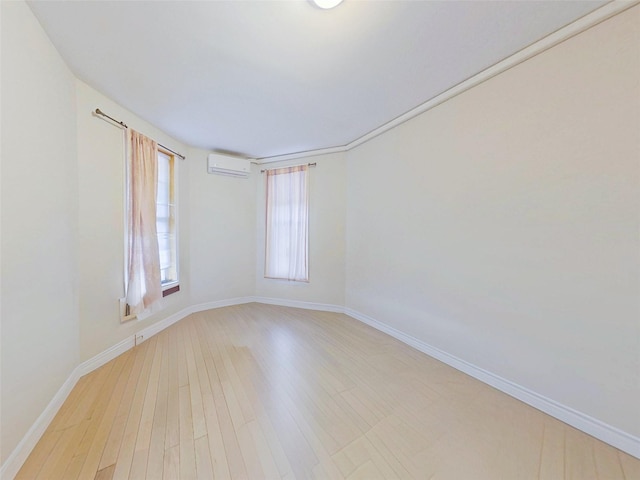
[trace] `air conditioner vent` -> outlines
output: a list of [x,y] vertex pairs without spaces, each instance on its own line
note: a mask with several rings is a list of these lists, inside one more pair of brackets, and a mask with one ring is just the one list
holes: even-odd
[[246,178],[250,175],[250,160],[238,158],[220,154],[209,154],[207,163],[208,173],[213,174],[237,177]]

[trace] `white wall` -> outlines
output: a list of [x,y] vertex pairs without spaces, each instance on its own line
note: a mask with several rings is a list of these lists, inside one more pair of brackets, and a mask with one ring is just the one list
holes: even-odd
[[75,113],[74,78],[25,4],[21,2],[1,2],[2,61],[1,208],[2,239],[1,243],[2,321],[1,344],[1,409],[0,464],[4,462],[79,362],[78,283],[76,251],[78,244],[77,194],[78,188],[75,134],[76,124]]
[[[7,457],[76,366],[147,326],[187,306],[249,295],[348,306],[434,346],[632,434],[640,435],[638,371],[640,346],[639,157],[640,95],[639,7],[607,21],[347,153],[304,159],[319,165],[311,171],[310,284],[264,280],[264,180],[257,166],[248,180],[206,174],[206,151],[186,147],[72,76],[24,2],[2,2],[2,203],[1,462]],[[117,298],[123,296],[123,131],[90,114],[97,107],[188,157],[179,167],[181,293],[166,297],[164,310],[141,322],[119,323]]]
[[79,80],[76,87],[77,115],[79,235],[80,319],[80,353],[82,361],[87,360],[151,324],[170,315],[190,304],[189,238],[190,194],[189,182],[191,159],[183,161],[177,158],[178,176],[178,208],[180,264],[180,281],[181,291],[164,298],[158,312],[142,321],[120,322],[118,299],[124,296],[124,171],[124,131],[92,113],[97,108],[173,150],[186,155],[187,147],[141,119]]
[[264,168],[305,163],[318,163],[310,169],[309,192],[309,283],[283,281],[264,278],[265,213],[266,183],[264,175],[259,175],[257,186],[257,253],[255,294],[260,297],[267,297],[335,305],[344,305],[345,258],[346,170],[345,153],[337,153],[265,165]]
[[249,179],[207,174],[207,151],[191,149],[189,155],[190,170],[189,187],[191,198],[190,218],[191,282],[192,305],[252,295],[254,290],[255,240],[255,177],[260,174],[254,169]]
[[640,355],[640,255],[638,239],[640,215],[640,142],[640,91],[637,79],[640,68],[639,7],[635,7],[535,57],[355,149],[348,153],[346,305],[411,336],[629,433],[640,436]]

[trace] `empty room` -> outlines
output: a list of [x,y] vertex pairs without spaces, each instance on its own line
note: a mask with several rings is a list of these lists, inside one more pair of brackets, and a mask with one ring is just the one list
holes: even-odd
[[18,479],[413,479],[470,480],[640,479],[640,4],[636,1],[465,1],[379,0],[113,1],[1,0],[1,168],[0,479]]

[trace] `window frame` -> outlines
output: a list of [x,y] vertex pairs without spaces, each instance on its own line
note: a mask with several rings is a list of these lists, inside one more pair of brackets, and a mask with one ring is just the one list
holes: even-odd
[[[172,227],[174,239],[174,247],[172,251],[176,279],[165,283],[161,285],[163,298],[167,296],[180,291],[180,282],[179,227],[178,202],[178,177],[179,164],[174,153],[158,145],[158,158],[161,154],[168,157],[170,170],[169,179],[169,191],[170,189],[169,207],[173,206],[173,214],[170,223]],[[158,205],[156,200],[156,206]]]
[[[263,278],[270,281],[294,283],[303,285],[310,283],[310,239],[309,235],[310,223],[310,184],[309,165],[294,165],[273,168],[265,171],[264,210],[265,217],[264,220],[264,255]],[[291,175],[302,172],[304,175],[304,194],[306,207],[305,220],[306,224],[304,229],[306,238],[304,263],[305,267],[304,274],[305,278],[290,278],[287,276],[276,276],[274,271],[269,271],[269,254],[270,230],[275,226],[277,229],[277,217],[274,223],[270,217],[270,189],[269,184],[270,176],[274,176],[274,181],[281,175]],[[283,207],[283,204],[275,204],[276,210]]]

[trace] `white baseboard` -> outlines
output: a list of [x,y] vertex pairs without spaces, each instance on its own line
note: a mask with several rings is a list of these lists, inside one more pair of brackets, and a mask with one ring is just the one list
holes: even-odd
[[406,344],[513,397],[543,412],[631,455],[640,459],[640,438],[637,437],[524,387],[441,350],[386,324],[350,308],[334,305],[305,302],[274,298],[254,297],[254,302],[308,309],[343,313],[397,339]]
[[635,457],[640,459],[640,438],[630,434],[590,416],[571,408],[481,368],[443,351],[375,319],[349,308],[344,308],[343,312],[347,315],[391,336],[416,349],[503,392],[576,428]]
[[263,297],[259,297],[251,297],[253,302],[274,305],[321,311],[326,311],[338,313],[344,313],[344,307],[336,305],[330,304],[308,302],[277,298]]
[[135,346],[135,337],[129,337],[77,366],[57,392],[47,406],[0,468],[0,479],[7,480],[14,478],[38,442],[79,379],[83,376],[93,371]]
[[128,337],[113,346],[80,364],[76,369],[79,378],[93,371],[135,346],[135,341],[134,337]]
[[242,297],[237,297],[225,300],[197,304],[191,307],[192,313],[230,306],[238,305],[243,304],[254,302],[256,301],[253,296],[246,296]]
[[193,307],[187,307],[164,319],[154,323],[151,325],[137,332],[134,337],[134,345],[140,343],[139,339],[136,343],[136,338],[142,337],[142,341],[145,341],[165,329],[189,315],[193,312]]
[[[408,345],[461,371],[570,425],[635,457],[640,459],[640,438],[639,438],[555,401],[447,353],[375,319],[350,308],[336,305],[257,296],[247,296],[199,304],[187,307],[154,324],[139,331],[136,335],[142,335],[145,340],[193,313],[224,307],[254,302],[281,306],[339,313],[343,313],[399,340]],[[14,478],[71,391],[80,377],[96,369],[135,346],[135,336],[131,336],[77,366],[14,450],[0,468],[0,479],[9,480]]]
[[95,370],[135,346],[136,335],[143,335],[145,340],[156,334],[192,313],[210,309],[252,302],[252,297],[241,297],[232,299],[206,303],[185,308],[174,314],[141,330],[134,335],[128,337],[95,356],[83,362],[75,368],[31,427],[0,468],[0,480],[12,480],[16,475],[40,439],[77,382],[79,378]]
[[62,405],[72,390],[80,376],[76,367],[72,372],[28,431],[0,468],[0,479],[6,480],[13,479],[17,474],[33,449],[40,439]]
[[224,307],[254,302],[253,297],[237,297],[235,298],[198,304],[187,307],[173,314],[168,317],[149,326],[139,331],[136,335],[137,336],[143,335],[143,341],[153,336],[191,314],[198,312]]

